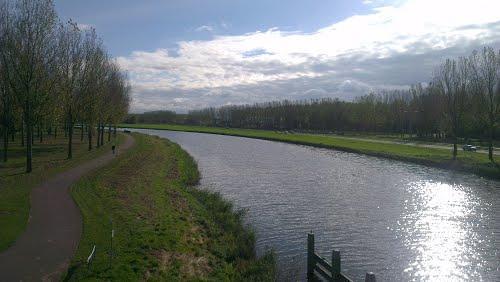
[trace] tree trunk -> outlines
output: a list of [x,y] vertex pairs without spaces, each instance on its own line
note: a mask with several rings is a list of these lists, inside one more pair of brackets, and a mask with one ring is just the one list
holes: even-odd
[[492,127],[490,131],[490,136],[488,152],[489,160],[493,162],[494,162],[493,153],[493,147],[494,133],[494,127]]
[[72,142],[73,132],[72,115],[71,109],[70,107],[68,114],[68,124],[69,128],[68,137],[68,159],[72,159]]
[[113,134],[115,138],[117,133],[117,128],[115,124],[114,126],[114,131]]
[[456,160],[457,156],[457,153],[458,135],[459,121],[457,116],[456,113],[455,113],[453,117],[452,133],[453,141],[453,160]]
[[101,141],[101,146],[105,145],[104,144],[104,140],[105,126],[103,122],[101,125],[101,136],[100,136],[101,138],[100,143]]
[[457,137],[454,138],[453,149],[453,160],[456,160],[457,156],[457,146],[458,140],[457,142]]
[[3,161],[6,162],[7,162],[7,158],[8,144],[8,132],[7,127],[4,127],[3,139],[4,143]]
[[54,139],[57,139],[57,130],[58,128],[57,123],[54,129]]
[[34,145],[35,133],[34,125],[30,125],[29,128],[30,126],[29,130],[31,131],[30,138],[31,143],[32,147]]
[[491,140],[490,139],[489,149],[488,147],[488,152],[489,160],[492,161],[493,161],[493,144]]
[[32,147],[34,138],[33,137],[33,127],[29,125],[29,122],[27,126],[26,143],[26,155],[27,159],[26,166],[26,171],[27,173],[31,173],[32,171]]
[[85,124],[81,123],[81,128],[80,141],[83,142],[84,136],[84,125]]
[[96,147],[99,148],[100,146],[100,123],[98,123],[97,126],[97,134],[96,143]]
[[24,140],[24,119],[21,123],[21,145],[23,148],[25,143]]
[[92,133],[90,128],[87,129],[88,137],[88,150],[91,151],[92,149]]
[[2,88],[2,93],[4,96],[2,100],[3,111],[2,116],[2,123],[3,129],[2,127],[3,135],[3,143],[4,146],[3,159],[5,163],[7,160],[8,140],[9,136],[8,135],[8,131],[9,125],[8,118],[7,101],[6,90]]
[[39,137],[39,143],[43,143],[43,129],[42,131],[41,126],[38,127]]
[[111,133],[112,127],[111,129],[111,124],[109,124],[108,129],[108,142],[112,141],[111,140]]

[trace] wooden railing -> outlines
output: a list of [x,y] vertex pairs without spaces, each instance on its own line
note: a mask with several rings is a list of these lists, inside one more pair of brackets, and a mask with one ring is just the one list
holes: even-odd
[[[314,233],[309,233],[307,243],[307,277],[308,281],[314,281],[318,279],[322,280],[340,282],[352,282],[354,281],[341,272],[341,259],[340,252],[336,250],[332,250],[332,257],[330,263],[325,259],[315,253]],[[365,282],[376,282],[376,276],[370,272],[365,275]]]

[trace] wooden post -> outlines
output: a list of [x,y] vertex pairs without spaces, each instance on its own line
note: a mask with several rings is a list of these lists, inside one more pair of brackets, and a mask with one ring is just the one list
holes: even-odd
[[341,269],[341,259],[340,252],[336,250],[333,250],[332,253],[332,265],[331,263],[332,271],[332,275],[333,281],[339,281]]
[[112,267],[113,255],[113,244],[114,232],[115,234],[113,227],[113,222],[111,218],[110,219],[111,232],[110,245],[110,268]]
[[368,272],[367,274],[366,272],[365,281],[366,282],[376,282],[376,277],[374,273],[372,272]]
[[314,252],[315,248],[314,244],[314,235],[311,231],[311,233],[308,233],[307,248],[307,279],[308,281],[312,281],[314,277],[314,269],[315,265],[314,256]]

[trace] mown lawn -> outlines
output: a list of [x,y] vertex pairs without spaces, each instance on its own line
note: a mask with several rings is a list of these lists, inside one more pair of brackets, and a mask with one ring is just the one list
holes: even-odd
[[451,150],[445,149],[417,147],[409,145],[399,144],[388,144],[359,140],[351,140],[343,138],[337,138],[333,136],[307,134],[287,133],[274,131],[210,127],[196,126],[175,125],[163,124],[122,124],[120,127],[170,130],[207,133],[229,135],[270,140],[335,149],[352,152],[412,162],[444,168],[470,172],[492,178],[500,179],[500,168],[489,161],[487,155],[480,153],[459,151],[457,161],[452,160]]
[[[254,247],[255,241],[253,233],[243,224],[243,213],[234,210],[231,204],[223,200],[219,195],[191,187],[198,182],[199,175],[195,161],[177,145],[164,139],[140,134],[133,134],[137,144],[106,167],[84,178],[72,187],[72,194],[82,212],[84,220],[83,236],[76,255],[66,276],[66,281],[88,280],[138,281],[142,280],[165,281],[201,281],[205,280],[220,281],[269,281],[274,279],[274,256],[270,254],[259,259],[255,258]],[[95,244],[96,254],[92,265],[87,266],[86,260]],[[115,231],[111,247],[111,229]]]
[[[20,137],[16,136],[14,143],[9,144],[8,159],[6,163],[0,161],[0,251],[4,250],[9,247],[24,230],[28,221],[30,205],[29,196],[32,188],[35,187],[52,176],[58,173],[74,167],[83,162],[94,158],[110,150],[110,144],[107,144],[99,149],[95,149],[90,152],[87,149],[87,142],[80,142],[79,131],[75,130],[73,160],[67,160],[67,140],[62,132],[55,138],[51,136],[45,136],[41,144],[37,138],[33,148],[33,171],[29,174],[25,173],[25,148],[21,146]],[[119,135],[117,142],[121,142],[123,137]]]

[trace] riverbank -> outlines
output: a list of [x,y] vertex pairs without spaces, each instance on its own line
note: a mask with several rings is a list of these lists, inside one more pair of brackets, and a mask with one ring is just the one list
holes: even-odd
[[[72,281],[84,279],[111,280],[210,280],[235,281],[242,280],[259,281],[274,280],[274,259],[272,255],[256,258],[254,250],[255,239],[253,233],[243,224],[243,213],[234,210],[231,204],[225,201],[217,194],[194,188],[200,177],[195,161],[177,145],[165,139],[139,134],[133,134],[137,144],[108,166],[79,181],[72,189],[72,194],[83,214],[84,225],[82,237],[78,250],[67,274],[66,280]],[[87,267],[86,260],[94,245],[96,246],[95,258],[91,266]],[[115,231],[111,246],[111,230]]]
[[349,139],[332,136],[278,132],[274,131],[242,129],[222,128],[195,126],[176,125],[160,124],[122,124],[121,127],[180,131],[193,132],[227,135],[260,139],[304,145],[338,150],[409,162],[451,170],[474,173],[478,175],[494,179],[500,179],[500,168],[489,161],[487,155],[479,153],[459,151],[458,156],[456,161],[452,161],[451,150],[436,148],[419,147],[401,144],[391,144]]
[[[25,173],[25,147],[21,146],[19,136],[9,145],[8,158],[8,162],[4,163],[0,162],[0,252],[6,250],[19,236],[25,229],[29,218],[30,210],[30,194],[33,188],[37,186],[59,173],[66,171],[79,165],[84,162],[98,157],[111,150],[111,143],[107,143],[103,146],[89,152],[87,149],[88,144],[84,141],[80,141],[78,130],[75,134],[73,146],[73,159],[67,160],[67,140],[62,133],[56,138],[50,136],[46,136],[41,144],[36,140],[33,149],[33,171],[30,173]],[[117,143],[123,143],[123,136],[119,135]]]

